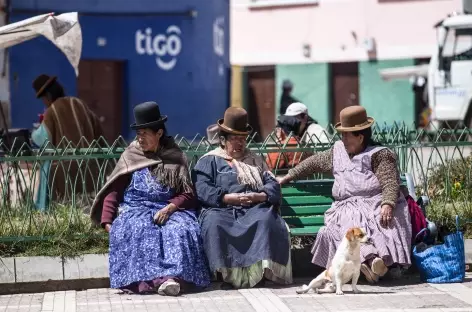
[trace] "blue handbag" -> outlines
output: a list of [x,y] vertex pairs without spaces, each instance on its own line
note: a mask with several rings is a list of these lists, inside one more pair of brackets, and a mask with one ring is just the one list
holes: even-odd
[[[465,261],[464,240],[463,233],[459,231],[459,217],[456,215],[456,232],[446,235],[443,239],[444,243],[442,244],[428,246],[424,243],[416,244],[413,250],[413,255],[416,265],[419,270],[421,279],[426,282],[431,283],[458,283],[463,282],[465,275]],[[422,229],[417,235],[417,237],[427,231],[427,229]]]

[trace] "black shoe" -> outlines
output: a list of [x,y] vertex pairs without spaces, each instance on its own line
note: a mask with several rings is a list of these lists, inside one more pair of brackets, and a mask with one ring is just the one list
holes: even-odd
[[222,282],[220,286],[220,289],[223,290],[233,290],[234,288],[232,284],[226,282]]

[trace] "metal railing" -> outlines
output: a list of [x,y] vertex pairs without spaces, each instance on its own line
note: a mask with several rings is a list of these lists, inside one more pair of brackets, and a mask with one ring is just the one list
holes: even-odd
[[[92,142],[83,141],[75,145],[63,139],[60,149],[48,144],[36,149],[23,142],[0,142],[0,242],[32,240],[43,240],[64,233],[68,235],[87,235],[94,232],[88,216],[88,211],[95,195],[105,182],[127,144],[123,138],[119,138],[109,146],[103,138]],[[418,130],[402,125],[395,125],[391,127],[381,127],[377,126],[373,128],[373,139],[396,152],[400,171],[412,174],[418,192],[427,193],[433,201],[444,202],[451,200],[462,202],[468,207],[469,203],[471,184],[470,180],[472,141],[472,130],[468,128],[432,131]],[[284,174],[289,168],[302,159],[318,151],[329,149],[340,138],[338,134],[332,135],[328,134],[330,141],[322,144],[315,136],[307,143],[298,142],[289,145],[288,140],[281,142],[274,132],[263,140],[256,142],[257,134],[248,137],[248,148],[265,157],[269,154],[274,155],[277,160],[273,165],[275,174]],[[200,157],[215,147],[205,137],[198,135],[191,139],[184,138],[176,135],[176,141],[188,157],[189,167],[192,168]],[[285,159],[286,166],[280,168],[281,159]],[[321,174],[313,177],[320,178]]]

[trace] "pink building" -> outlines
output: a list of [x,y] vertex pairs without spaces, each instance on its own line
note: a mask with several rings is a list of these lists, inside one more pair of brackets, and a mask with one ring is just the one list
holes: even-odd
[[[295,86],[293,94],[308,106],[312,115],[323,125],[334,122],[340,109],[351,104],[361,104],[381,123],[405,122],[414,123],[419,110],[418,103],[408,81],[384,82],[377,73],[380,68],[412,65],[427,61],[434,49],[436,38],[435,24],[453,11],[462,11],[462,0],[231,0],[231,64],[242,66],[243,80],[245,104],[264,128],[274,124],[279,100],[281,81],[289,78]],[[265,121],[260,116],[269,114],[271,121]],[[272,99],[267,97],[274,93]]]

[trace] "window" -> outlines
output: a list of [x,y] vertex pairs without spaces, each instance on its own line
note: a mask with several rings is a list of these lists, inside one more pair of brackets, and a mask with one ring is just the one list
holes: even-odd
[[314,5],[318,4],[319,0],[250,0],[249,8],[253,8],[274,7],[287,6],[291,6],[310,5]]
[[447,39],[443,49],[442,50],[442,56],[446,57],[450,57],[452,61],[467,60],[472,60],[472,33],[471,29],[457,29],[455,30],[451,29],[448,33]]
[[471,29],[450,29],[447,34],[447,36],[445,39],[445,44],[440,48],[439,61],[439,67],[446,71],[450,71],[451,69],[452,62],[457,61],[468,61],[472,60],[472,33]]

